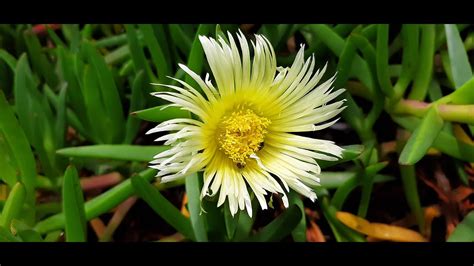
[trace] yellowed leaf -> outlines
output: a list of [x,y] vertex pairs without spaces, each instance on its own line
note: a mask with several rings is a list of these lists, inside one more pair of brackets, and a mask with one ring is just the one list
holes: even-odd
[[371,236],[381,239],[398,242],[426,242],[426,239],[419,233],[415,231],[406,228],[379,223],[371,223],[370,225],[373,229],[374,235]]
[[[459,139],[469,144],[474,145],[474,141],[464,130],[459,124],[454,124],[453,129],[454,135]],[[470,164],[474,169],[474,162],[471,162]]]
[[456,124],[453,127],[453,131],[455,136],[459,139],[469,144],[474,145],[474,142],[464,130],[460,125]]
[[432,227],[432,223],[433,219],[438,217],[442,214],[438,205],[431,205],[433,206],[429,206],[424,209],[425,223],[425,230],[427,238],[429,238],[431,237]]
[[362,218],[347,212],[337,212],[336,217],[344,224],[352,229],[369,236],[369,237],[384,240],[400,242],[426,242],[426,239],[419,233],[415,231],[408,229],[402,227],[379,223],[372,223]]
[[372,229],[370,226],[370,222],[360,217],[359,217],[347,212],[336,212],[336,217],[343,223],[347,226],[357,231],[367,235],[371,235],[373,234]]

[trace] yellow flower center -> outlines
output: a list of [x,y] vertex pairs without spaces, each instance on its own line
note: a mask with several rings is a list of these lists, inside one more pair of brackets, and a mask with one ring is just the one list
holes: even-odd
[[259,150],[261,149],[265,136],[267,132],[266,129],[271,122],[268,118],[257,116],[253,110],[246,108],[241,108],[234,111],[229,115],[224,115],[220,122],[220,130],[218,136],[218,141],[220,148],[232,161],[236,163],[238,167],[244,167],[248,158]]

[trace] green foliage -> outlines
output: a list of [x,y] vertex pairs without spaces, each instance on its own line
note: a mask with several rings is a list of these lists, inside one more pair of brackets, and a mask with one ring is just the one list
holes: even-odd
[[296,205],[291,206],[271,222],[254,235],[252,235],[247,241],[258,242],[273,242],[282,240],[286,236],[291,233],[298,224],[302,216],[301,209]]
[[432,145],[441,130],[443,126],[443,120],[439,115],[436,105],[430,109],[415,130],[403,149],[400,155],[399,162],[402,165],[411,165],[419,161],[425,154]]
[[120,160],[131,161],[144,161],[146,162],[151,160],[153,156],[167,149],[167,146],[149,146],[127,145],[93,145],[89,146],[72,147],[61,149],[56,152],[61,156],[74,157],[91,158],[102,159]]
[[160,193],[158,190],[149,184],[144,180],[137,176],[131,177],[133,187],[135,191],[141,198],[147,202],[154,211],[158,214],[167,222],[186,237],[192,240],[195,240],[193,228],[190,221],[181,214],[177,208],[164,197]]
[[474,212],[471,211],[468,215],[466,215],[464,219],[456,228],[450,236],[447,241],[448,242],[473,242],[474,240]]
[[0,226],[8,229],[11,224],[12,219],[18,218],[21,211],[22,211],[26,193],[24,186],[20,183],[17,183],[12,189],[3,208],[0,219]]
[[65,218],[65,224],[66,242],[85,242],[87,234],[86,231],[86,225],[83,195],[77,171],[74,166],[69,166],[66,170],[64,176],[64,181],[62,193],[63,203],[63,210]]
[[[399,179],[404,193],[399,195],[401,200],[406,200],[421,233],[426,234],[423,195],[420,190],[427,186],[418,181],[428,158],[440,152],[454,170],[447,177],[454,185],[459,180],[466,186],[471,185],[466,164],[474,162],[474,144],[471,137],[474,132],[474,80],[472,69],[473,31],[470,25],[407,24],[402,26],[382,24],[324,24],[266,25],[202,24],[198,25],[170,24],[83,25],[71,24],[55,29],[46,26],[44,34],[37,34],[33,25],[1,25],[0,30],[0,163],[1,210],[0,223],[0,241],[17,242],[58,241],[61,233],[65,232],[66,241],[87,241],[87,222],[113,211],[130,197],[137,196],[187,241],[307,241],[309,209],[318,213],[321,219],[325,219],[336,241],[367,241],[362,235],[343,225],[336,217],[337,211],[349,211],[370,219],[378,185]],[[240,210],[232,216],[228,204],[218,207],[215,197],[200,199],[204,173],[191,173],[185,178],[164,184],[155,178],[157,172],[146,165],[157,154],[171,148],[163,143],[155,143],[144,133],[158,123],[177,118],[190,118],[191,113],[149,94],[168,89],[151,83],[181,85],[174,78],[182,80],[200,92],[200,85],[177,65],[184,64],[201,77],[210,72],[210,81],[216,86],[198,36],[218,37],[229,43],[228,31],[235,38],[238,29],[251,39],[253,33],[263,34],[274,47],[278,66],[290,67],[301,42],[305,45],[305,59],[315,53],[316,69],[328,65],[324,80],[337,71],[334,89],[345,88],[339,99],[346,99],[340,125],[327,132],[342,132],[351,141],[343,147],[342,158],[336,161],[316,160],[321,169],[319,186],[311,185],[319,197],[314,205],[293,190],[289,194],[289,208],[283,208],[273,194],[273,209],[262,211],[255,196],[251,193],[252,215]],[[459,224],[447,241],[472,241],[472,211]],[[83,190],[83,183],[98,180],[99,187],[110,172],[117,172],[125,178],[120,183],[102,187],[93,193]],[[397,147],[386,152],[387,143],[396,143]],[[42,202],[46,191],[55,195]],[[335,133],[333,140],[338,144],[342,137]],[[178,208],[184,197],[184,192],[188,203]],[[353,195],[358,200],[353,204],[347,204]],[[379,132],[380,128],[390,130],[389,134]],[[73,162],[77,168],[68,165],[68,160]]]
[[202,184],[201,183],[202,178],[196,174],[186,177],[185,186],[188,199],[188,207],[190,215],[190,218],[193,229],[195,235],[196,241],[203,242],[208,240],[207,236],[206,227],[206,216],[201,214],[201,201],[200,197]]

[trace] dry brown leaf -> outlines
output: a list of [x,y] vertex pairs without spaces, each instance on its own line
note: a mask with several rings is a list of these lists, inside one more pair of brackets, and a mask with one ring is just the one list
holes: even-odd
[[[438,166],[434,174],[436,184],[432,181],[428,180],[422,173],[419,175],[423,182],[436,191],[441,201],[439,208],[440,213],[444,215],[446,222],[446,238],[448,238],[459,223],[459,219],[460,215],[464,215],[474,208],[474,204],[471,204],[469,198],[474,192],[472,188],[462,185],[453,190],[449,180]],[[466,133],[458,126],[457,131],[458,136],[462,136]],[[462,138],[468,137],[467,135]],[[462,133],[458,132],[462,131]]]
[[81,186],[84,191],[88,191],[97,189],[101,189],[116,185],[116,184],[120,183],[123,179],[122,175],[118,172],[112,172],[107,174],[88,177],[86,178],[81,178],[80,181]]
[[72,127],[69,126],[67,129],[66,135],[66,139],[67,141],[71,141],[77,138],[77,134],[76,130]]
[[381,157],[385,157],[387,154],[391,153],[396,152],[396,141],[387,141],[389,142],[385,142],[381,143]]
[[159,242],[180,242],[186,239],[185,238],[181,233],[175,233],[175,234],[168,236],[162,238],[157,241]]
[[250,33],[252,29],[257,25],[255,24],[242,24],[241,23],[240,28],[243,32],[248,34],[249,33]]
[[448,203],[449,202],[449,198],[448,197],[443,189],[439,188],[439,186],[430,180],[427,179],[424,175],[425,174],[420,174],[419,176],[422,181],[427,185],[433,189],[438,195],[438,196],[444,203]]
[[296,52],[297,44],[296,46],[296,41],[294,36],[291,36],[287,41],[287,47],[289,52],[291,53],[295,53]]
[[443,191],[448,197],[449,198],[448,194],[451,193],[452,188],[449,180],[441,169],[439,169],[440,167],[438,166],[436,171],[434,172],[434,176],[436,180],[437,184],[437,187]]
[[450,238],[449,237],[455,229],[457,225],[457,222],[456,224],[451,222],[449,224],[447,221],[447,226],[446,239]]
[[426,242],[427,240],[419,233],[412,230],[397,226],[379,223],[372,223],[362,218],[347,212],[337,212],[336,216],[342,223],[351,228],[359,232],[374,238],[385,240],[400,242]]
[[460,206],[460,211],[461,211],[463,215],[467,215],[470,211],[474,209],[474,204],[469,201],[471,200],[465,200],[467,201],[463,201]]
[[89,222],[97,237],[98,238],[100,239],[103,235],[105,231],[106,227],[102,220],[99,218],[95,218],[89,221]]
[[474,193],[474,191],[472,188],[464,186],[459,186],[459,187],[453,190],[451,194],[452,194],[452,200],[459,203],[463,201],[467,198],[472,194]]
[[326,239],[325,239],[323,234],[319,227],[314,221],[311,220],[309,221],[310,225],[306,232],[307,241],[310,242],[326,242]]
[[316,220],[320,219],[319,213],[317,211],[309,209],[310,208],[305,208],[305,213],[307,217],[311,220]]
[[47,34],[47,28],[49,28],[53,30],[53,31],[61,28],[61,24],[37,24],[32,27],[32,32],[35,34],[39,35],[43,35]]
[[[440,205],[440,209],[444,216],[446,221],[446,238],[448,238],[454,230],[459,222],[459,212],[458,208],[459,206],[459,202],[454,201],[452,189],[449,181],[442,170],[438,166],[434,174],[436,184],[428,180],[424,179],[423,181],[435,190],[442,201],[442,204]],[[421,176],[423,180],[423,175],[421,175]]]
[[133,197],[130,197],[119,205],[117,207],[112,217],[109,221],[100,238],[101,241],[109,241],[112,237],[112,236],[115,231],[119,226],[129,211],[133,206],[136,202],[138,198],[135,196],[131,196]]
[[471,163],[467,165],[466,164],[465,169],[469,176],[469,180],[474,181],[474,163]]
[[368,235],[366,239],[368,243],[369,242],[379,242],[383,241],[383,240],[369,236]]

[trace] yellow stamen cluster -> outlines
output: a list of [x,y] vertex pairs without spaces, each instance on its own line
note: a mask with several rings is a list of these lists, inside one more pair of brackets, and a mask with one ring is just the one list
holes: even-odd
[[244,167],[248,158],[253,154],[260,150],[262,143],[267,132],[266,129],[271,122],[268,118],[258,116],[253,110],[246,108],[241,108],[225,116],[221,119],[220,126],[220,132],[218,136],[218,140],[221,150],[234,162],[240,167]]

